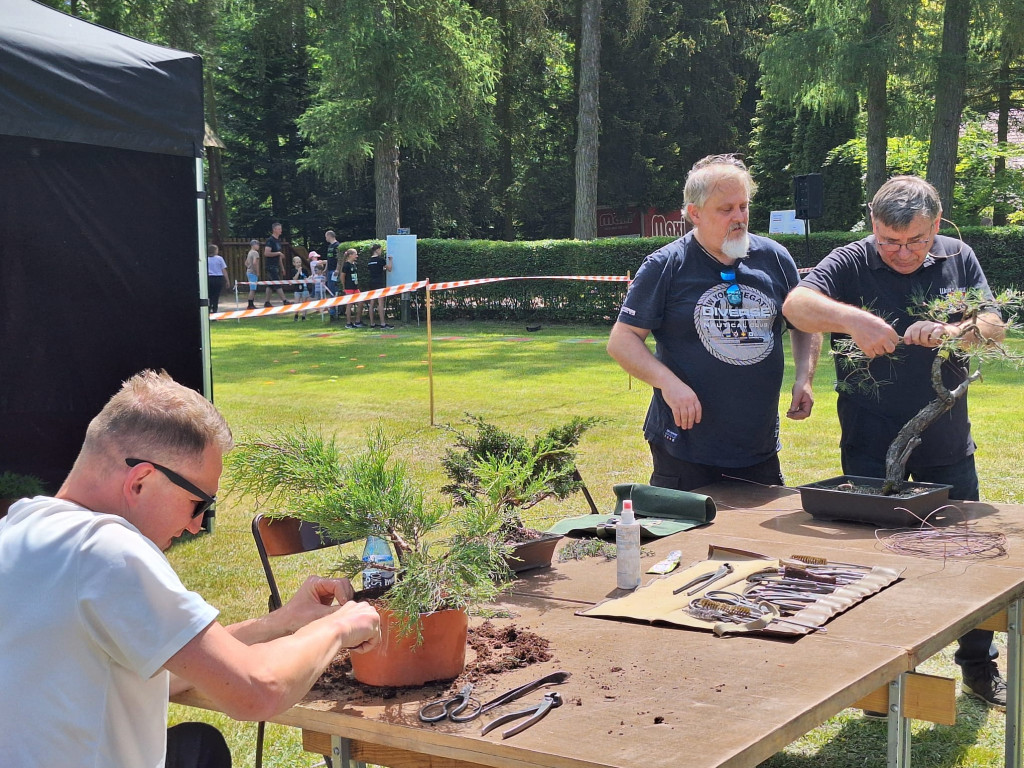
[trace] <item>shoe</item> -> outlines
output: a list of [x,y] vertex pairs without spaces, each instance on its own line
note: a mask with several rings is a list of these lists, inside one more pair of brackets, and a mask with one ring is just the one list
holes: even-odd
[[293,318],[293,321],[298,322],[299,318],[299,315],[295,314]]
[[887,721],[888,719],[888,714],[885,712],[881,712],[869,710],[862,710],[862,714],[865,719]]
[[989,662],[984,664],[961,667],[963,675],[962,688],[964,692],[985,702],[990,706],[1000,710],[1005,710],[1007,691],[1006,683],[995,662]]
[[396,327],[394,326],[389,324],[385,324],[379,327],[382,329],[393,329]]
[[301,317],[301,318],[304,322],[307,318],[307,317],[304,313]]
[[291,304],[293,302],[291,302],[287,300],[282,300],[282,306],[286,306]]
[[365,328],[366,326],[364,323],[360,322],[353,324],[353,327],[358,328]]
[[346,323],[345,328],[348,329],[354,329],[358,327],[354,324],[350,323]]
[[383,327],[376,324],[371,324],[369,327],[372,329],[380,328]]
[[270,301],[266,301],[264,304],[265,309],[266,308],[270,308],[273,306],[271,302]]
[[256,309],[256,307],[253,301],[249,301],[248,300],[247,309]]

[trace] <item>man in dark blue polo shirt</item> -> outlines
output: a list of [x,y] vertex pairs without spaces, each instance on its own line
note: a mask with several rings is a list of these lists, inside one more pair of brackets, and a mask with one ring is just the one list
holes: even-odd
[[[930,377],[936,349],[946,337],[960,335],[964,321],[954,316],[948,324],[921,319],[908,311],[916,301],[926,301],[958,291],[977,289],[990,298],[989,286],[973,250],[962,241],[938,235],[942,202],[930,183],[911,175],[890,178],[877,192],[870,206],[873,235],[832,251],[789,295],[782,310],[789,321],[807,332],[831,332],[833,348],[839,339],[850,338],[871,359],[869,370],[873,379],[886,384],[876,393],[837,385],[843,473],[854,476],[885,477],[885,452],[901,427],[935,396]],[[950,483],[952,499],[979,500],[979,489],[966,395],[927,429],[907,463],[907,472],[917,481]],[[994,661],[997,656],[991,633],[973,629],[960,639],[955,661],[962,667],[965,690],[996,707],[1005,707],[1007,689]],[[986,312],[979,319],[984,337],[1001,341],[1006,328],[998,312]],[[951,390],[968,376],[965,362],[951,359],[942,368],[943,381]],[[842,382],[851,374],[836,357],[837,381]],[[899,355],[891,355],[901,341]]]
[[[787,250],[773,240],[748,234],[749,202],[756,187],[742,160],[730,155],[713,155],[698,162],[688,175],[684,193],[687,216],[695,226],[692,232],[646,257],[630,287],[609,338],[608,352],[627,372],[655,388],[643,430],[652,455],[651,485],[688,491],[729,476],[773,486],[784,484],[779,459],[779,402],[784,370],[782,302],[798,282],[797,267]],[[793,330],[791,340],[796,372],[788,418],[803,419],[810,415],[813,404],[812,382],[822,337]],[[644,341],[652,333],[658,345],[653,355]]]

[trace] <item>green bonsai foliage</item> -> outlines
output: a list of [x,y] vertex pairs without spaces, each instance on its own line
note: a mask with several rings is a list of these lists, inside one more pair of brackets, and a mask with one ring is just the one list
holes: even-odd
[[451,482],[442,488],[458,505],[469,505],[475,500],[485,499],[502,511],[505,533],[525,528],[521,513],[548,498],[565,499],[583,486],[576,473],[576,447],[585,432],[601,420],[595,417],[574,417],[567,423],[553,427],[533,440],[511,433],[485,421],[482,417],[468,414],[466,420],[474,429],[465,431],[454,430],[457,444],[446,451],[442,464]]
[[0,499],[17,499],[36,496],[45,494],[45,487],[43,481],[37,477],[8,471],[0,473]]
[[[240,443],[227,458],[228,491],[250,494],[258,508],[266,508],[268,516],[292,516],[319,526],[326,535],[344,541],[376,536],[390,541],[397,556],[395,584],[380,600],[397,618],[401,633],[418,632],[418,614],[452,608],[465,609],[493,599],[510,576],[504,559],[510,548],[499,541],[498,532],[504,518],[492,504],[473,503],[455,519],[452,507],[428,501],[412,482],[406,463],[394,457],[395,440],[379,426],[368,433],[365,449],[349,457],[333,441],[305,426],[292,431],[280,431],[268,437]],[[336,571],[351,577],[366,567],[358,554],[341,553]]]
[[[904,478],[909,457],[920,443],[923,432],[965,395],[970,385],[981,378],[981,365],[986,362],[1002,361],[1016,367],[1024,366],[1024,356],[990,337],[983,317],[985,313],[998,312],[1006,322],[1007,333],[1021,330],[1020,318],[1024,308],[1024,293],[1010,288],[992,299],[986,298],[977,288],[966,291],[956,291],[935,299],[913,298],[909,313],[921,319],[936,322],[961,324],[961,333],[944,339],[937,349],[931,370],[931,383],[936,396],[902,427],[888,448],[886,458],[886,479],[881,493],[888,494],[899,493],[905,485]],[[841,358],[841,366],[851,373],[846,380],[863,391],[877,393],[880,387],[889,383],[875,379],[868,368],[870,361],[850,339],[843,339],[832,352]],[[952,390],[946,387],[942,378],[943,366],[955,363],[968,369],[968,376]]]

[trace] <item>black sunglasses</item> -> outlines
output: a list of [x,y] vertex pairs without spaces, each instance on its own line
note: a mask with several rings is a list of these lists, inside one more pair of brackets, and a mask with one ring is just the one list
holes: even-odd
[[200,517],[208,513],[213,516],[213,506],[216,502],[216,497],[208,494],[172,470],[154,462],[135,458],[127,458],[124,462],[131,468],[143,463],[148,463],[168,478],[172,483],[194,495],[200,497],[201,501],[194,501],[195,507],[192,514],[193,519]]
[[726,297],[730,306],[734,307],[742,307],[743,303],[743,297],[741,288],[737,283],[736,273],[734,269],[722,270],[720,273],[720,278],[725,281],[730,283],[726,290]]

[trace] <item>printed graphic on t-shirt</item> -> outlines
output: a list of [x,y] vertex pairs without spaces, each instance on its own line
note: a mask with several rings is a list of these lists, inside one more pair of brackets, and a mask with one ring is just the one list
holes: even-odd
[[723,362],[735,365],[753,365],[767,358],[774,348],[774,337],[772,331],[777,312],[774,302],[760,290],[747,285],[739,285],[743,303],[734,307],[728,300],[727,289],[736,284],[723,282],[706,291],[695,304],[694,320],[698,335],[708,352]]

